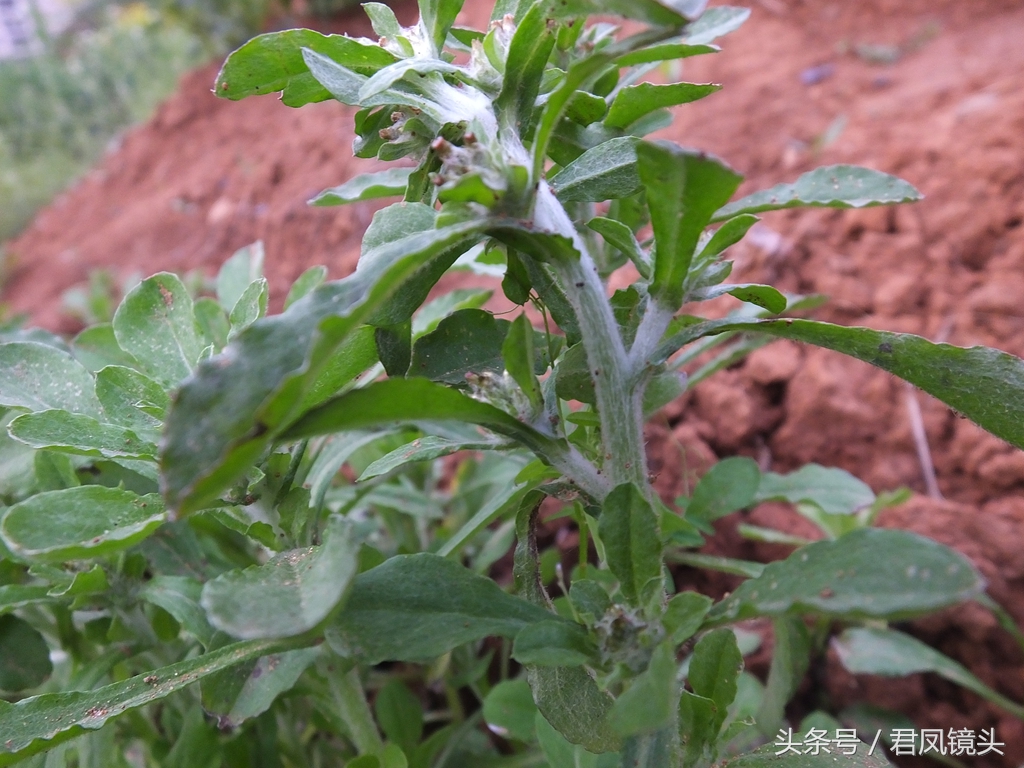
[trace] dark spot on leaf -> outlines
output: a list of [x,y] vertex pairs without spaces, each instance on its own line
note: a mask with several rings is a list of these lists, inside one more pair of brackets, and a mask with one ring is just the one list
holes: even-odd
[[893,349],[891,344],[887,342],[882,342],[884,343],[879,344],[878,348],[879,352],[886,353],[892,353]]
[[821,590],[820,597],[825,598],[830,598],[834,596],[834,592],[831,588],[826,588]]

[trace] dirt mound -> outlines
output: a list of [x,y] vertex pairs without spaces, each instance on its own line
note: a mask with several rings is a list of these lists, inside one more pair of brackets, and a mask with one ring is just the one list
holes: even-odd
[[[986,344],[1024,354],[1024,97],[1018,82],[1024,67],[1024,11],[1017,0],[979,0],[971,3],[888,0],[849,4],[819,0],[757,0],[749,25],[724,42],[724,54],[685,61],[685,78],[724,83],[725,91],[682,111],[668,137],[718,153],[747,175],[746,190],[758,189],[822,164],[852,162],[899,174],[921,188],[927,199],[915,206],[854,212],[806,211],[771,214],[735,252],[737,277],[772,282],[789,291],[826,293],[833,300],[815,315],[833,321],[915,333],[961,345]],[[336,278],[353,269],[363,229],[376,207],[363,203],[343,209],[311,209],[304,204],[312,194],[373,166],[350,158],[350,111],[332,102],[292,111],[269,97],[228,104],[209,94],[215,67],[191,74],[150,123],[128,134],[101,167],[49,209],[9,249],[18,267],[4,294],[10,305],[51,328],[65,327],[58,296],[100,265],[122,273],[203,268],[211,272],[236,248],[260,237],[267,243],[269,277],[279,298],[288,282],[309,264],[326,263]],[[810,461],[845,467],[880,491],[906,485],[922,493],[928,490],[913,426],[918,408],[941,498],[922,496],[883,517],[883,523],[917,530],[966,552],[990,580],[991,592],[1024,625],[1024,455],[882,372],[835,354],[781,342],[760,351],[672,406],[649,430],[653,470],[667,499],[683,492],[715,457],[742,452],[779,471]],[[900,689],[909,694],[892,701],[893,685],[834,676],[829,695],[838,703],[863,692],[879,703],[897,704],[922,727],[996,728],[1010,766],[1024,761],[1024,726],[973,696],[919,676]],[[985,612],[971,606],[916,624],[914,630],[1010,697],[1024,698],[1024,658]],[[734,556],[778,557],[785,551],[741,541],[728,518],[713,546]],[[752,522],[799,529],[794,514],[767,504],[747,516]],[[339,22],[350,34],[368,34],[363,21]],[[727,590],[727,580],[702,585]]]

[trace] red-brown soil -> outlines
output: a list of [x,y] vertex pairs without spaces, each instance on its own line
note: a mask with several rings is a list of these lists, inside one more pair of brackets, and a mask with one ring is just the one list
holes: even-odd
[[[681,111],[668,137],[715,152],[747,174],[746,191],[767,186],[821,164],[854,162],[901,175],[922,189],[927,199],[913,206],[852,212],[805,211],[771,214],[734,254],[740,277],[770,281],[788,291],[827,293],[832,299],[815,317],[912,333],[961,345],[985,344],[1024,354],[1024,103],[1024,10],[1018,0],[830,2],[826,0],[754,0],[754,16],[743,30],[723,40],[724,53],[684,63],[687,79],[721,82],[725,91]],[[309,209],[309,196],[372,166],[349,156],[351,110],[330,102],[292,111],[269,97],[228,104],[210,95],[215,67],[192,73],[149,123],[129,133],[98,169],[36,218],[29,230],[7,247],[16,266],[3,294],[10,307],[51,328],[70,328],[61,314],[60,294],[100,265],[122,274],[201,267],[211,273],[234,249],[259,238],[266,242],[268,274],[278,297],[306,266],[325,262],[337,278],[353,269],[361,235],[376,206],[361,203],[344,209]],[[882,372],[836,354],[783,342],[764,348],[671,406],[649,429],[652,465],[666,499],[683,492],[715,457],[744,453],[781,472],[811,461],[848,468],[879,491],[906,485],[921,493],[908,504],[884,514],[881,524],[918,530],[966,553],[990,581],[990,594],[1024,624],[1024,455]],[[830,657],[827,692],[835,704],[865,697],[908,713],[919,727],[995,729],[1007,756],[981,765],[1019,765],[1024,759],[1024,724],[931,675],[895,682],[847,676]],[[1024,655],[984,610],[971,605],[912,625],[913,630],[1012,699],[1024,700]],[[736,515],[724,521],[709,550],[762,560],[785,555],[786,549],[743,542],[735,532]],[[909,397],[918,401],[942,499],[927,495],[911,425]],[[794,512],[767,504],[744,518],[807,533]],[[862,44],[899,46],[903,55],[887,65],[868,62]],[[683,570],[679,578],[717,591],[729,584]],[[336,24],[352,34],[367,34],[365,22],[349,19]]]

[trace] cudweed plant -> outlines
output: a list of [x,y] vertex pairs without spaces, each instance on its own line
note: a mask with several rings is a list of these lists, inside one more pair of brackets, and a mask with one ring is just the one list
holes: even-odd
[[[1013,444],[1024,446],[1024,362],[996,350],[938,345],[917,337],[780,316],[807,305],[766,285],[728,283],[727,252],[765,211],[804,205],[855,207],[913,201],[918,192],[900,179],[862,168],[835,165],[730,203],[742,177],[714,156],[642,137],[669,122],[668,108],[704,97],[718,86],[643,81],[662,62],[715,52],[714,40],[741,25],[748,12],[689,0],[502,0],[486,32],[454,27],[459,0],[421,0],[421,22],[404,29],[385,5],[366,4],[379,42],[293,30],[260,36],[231,55],[217,81],[217,94],[233,99],[280,91],[290,107],[333,98],[356,108],[356,155],[406,162],[323,192],[314,205],[403,196],[374,215],[355,274],[331,283],[315,268],[294,284],[282,314],[269,317],[259,247],[239,251],[219,272],[215,297],[195,297],[174,275],[155,275],[131,290],[112,317],[68,343],[37,331],[9,331],[0,347],[0,403],[6,409],[0,531],[0,688],[24,699],[0,702],[0,766],[31,759],[59,765],[527,766],[882,765],[864,744],[843,752],[776,755],[776,731],[877,721],[877,711],[814,712],[804,723],[787,723],[785,709],[813,658],[831,641],[849,670],[887,674],[932,670],[1020,715],[1022,709],[934,650],[887,624],[976,598],[1000,614],[972,565],[956,552],[914,534],[871,527],[876,514],[899,497],[879,496],[846,473],[811,465],[789,475],[763,473],[748,458],[722,460],[672,509],[653,491],[642,431],[647,415],[754,346],[781,337],[835,349],[903,377]],[[823,540],[809,542],[746,526],[747,536],[797,545],[792,557],[768,565],[699,555],[713,520],[765,500],[786,500],[821,529]],[[543,330],[521,313],[509,322],[483,310],[487,292],[457,291],[423,304],[440,275],[454,266],[500,272],[505,296],[540,312]],[[580,532],[579,562],[564,573],[538,544],[537,511],[545,498],[557,498]],[[724,569],[747,579],[722,601],[675,588],[668,564]],[[773,662],[765,684],[741,668],[757,637],[735,625],[762,616],[774,626]],[[713,321],[688,312],[698,303],[728,293],[748,307]],[[513,594],[487,576],[514,541]],[[639,278],[610,296],[606,278],[629,263]],[[462,451],[476,452],[446,478],[437,459]],[[632,34],[590,15],[625,17]]]

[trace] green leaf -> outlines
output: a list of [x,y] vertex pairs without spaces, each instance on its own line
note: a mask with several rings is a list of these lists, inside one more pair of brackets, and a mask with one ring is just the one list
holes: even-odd
[[597,646],[582,626],[570,622],[551,620],[528,625],[515,636],[512,655],[519,663],[545,667],[576,666],[592,662],[597,656]]
[[[343,354],[351,343],[365,344],[373,351],[373,333],[360,337],[359,328],[385,301],[397,322],[412,314],[414,302],[429,290],[434,273],[447,268],[482,225],[472,222],[439,230],[422,231],[383,245],[364,255],[360,269],[347,280],[325,284],[291,306],[286,313],[258,321],[238,337],[225,355],[202,363],[193,377],[180,391],[168,417],[161,458],[167,500],[181,515],[206,506],[244,472],[277,434],[305,405],[303,394],[311,392],[329,365],[335,366],[331,377],[336,381],[357,376],[370,364],[361,355]],[[415,290],[401,294],[402,285],[414,285]]]
[[230,313],[250,286],[263,277],[264,248],[261,242],[257,242],[236,251],[221,267],[216,278],[216,290],[218,302],[225,311]]
[[751,505],[754,501],[762,476],[756,462],[746,457],[732,457],[718,462],[700,479],[694,489],[693,494],[686,508],[686,517],[702,521],[709,522]]
[[193,309],[196,324],[203,342],[212,347],[211,352],[221,350],[227,343],[230,326],[227,314],[219,302],[213,298],[204,296],[197,299],[194,303]]
[[357,480],[361,482],[385,474],[409,463],[420,461],[430,461],[463,450],[492,450],[500,444],[484,441],[464,442],[428,435],[417,439],[389,453],[367,466]]
[[118,345],[111,324],[104,323],[88,327],[76,336],[72,343],[73,355],[89,370],[95,372],[109,365],[116,365],[132,367],[137,367],[138,363]]
[[331,95],[314,78],[303,60],[302,49],[307,48],[329,57],[357,73],[367,76],[371,75],[381,68],[397,61],[396,57],[379,46],[341,35],[326,36],[308,29],[294,29],[257,36],[229,56],[217,78],[215,91],[218,96],[234,100],[253,95],[282,92],[282,101],[291,108],[329,99]]
[[185,287],[174,274],[160,273],[143,281],[129,292],[116,311],[113,321],[114,332],[120,346],[139,361],[143,371],[168,388],[176,386],[191,373],[203,349],[194,318],[192,301]]
[[[864,328],[849,328],[816,321],[791,319],[773,319],[747,322],[713,321],[695,336],[732,331],[755,332],[809,343],[835,350],[870,363],[911,383],[937,398],[995,435],[1018,447],[1024,448],[1024,360],[988,347],[961,348],[945,344],[935,344],[915,335],[887,332]],[[659,352],[658,358],[672,343]]]
[[85,485],[62,490],[42,492],[10,507],[0,523],[0,538],[13,553],[22,557],[46,561],[61,561],[94,557],[127,549],[153,533],[167,518],[159,496],[155,494],[140,496],[128,490],[94,485]]
[[99,416],[103,411],[94,393],[93,375],[68,353],[49,345],[33,342],[11,342],[0,345],[0,407],[27,409],[34,412],[58,408],[75,413]]
[[40,633],[27,622],[16,616],[8,614],[0,616],[0,691],[17,692],[38,687],[49,677],[53,670],[46,641]]
[[236,337],[241,331],[266,314],[269,297],[268,283],[265,278],[261,278],[249,284],[231,310],[229,317],[231,328],[228,337],[229,341]]
[[641,141],[633,137],[621,137],[608,140],[585,152],[549,180],[552,189],[561,202],[602,202],[609,199],[629,197],[641,189],[641,181],[637,167],[637,146]]
[[709,241],[700,253],[701,259],[709,259],[722,253],[728,248],[741,240],[753,225],[758,222],[759,218],[750,214],[741,214],[727,220],[719,229],[715,230]]
[[941,609],[972,598],[981,592],[985,583],[965,557],[952,549],[907,531],[868,528],[854,531],[837,540],[816,542],[798,550],[785,560],[768,564],[759,577],[748,580],[713,608],[708,618],[715,621],[733,621],[758,615],[778,616],[793,611],[812,612],[843,619],[883,618],[896,620]]
[[161,699],[215,672],[277,650],[282,645],[268,640],[236,643],[213,652],[94,690],[51,693],[24,699],[14,704],[0,700],[0,733],[4,734],[4,740],[0,741],[0,766],[7,766],[102,726],[110,720],[128,711]]
[[651,266],[647,257],[643,252],[639,243],[630,227],[623,223],[609,218],[597,217],[587,222],[587,227],[603,236],[606,242],[616,248],[633,262],[642,277],[649,279],[651,275]]
[[551,52],[555,44],[558,27],[549,22],[549,5],[546,1],[533,4],[519,22],[509,45],[501,91],[495,101],[495,108],[504,124],[521,136],[525,136],[530,132],[535,104]]
[[878,205],[912,202],[921,199],[921,195],[912,185],[892,175],[857,166],[836,165],[818,168],[802,175],[793,183],[784,183],[747,196],[716,211],[713,220],[720,221],[740,214],[807,206],[841,208],[860,208]]
[[807,672],[811,661],[812,641],[803,618],[798,616],[777,617],[772,623],[775,642],[766,688],[755,718],[759,730],[766,736],[775,734],[785,721],[785,708],[797,690]]
[[49,587],[45,586],[11,584],[0,586],[0,615],[5,614],[31,604],[50,602]]
[[621,67],[627,67],[641,64],[665,61],[671,61],[709,53],[717,53],[720,49],[716,46],[701,44],[694,44],[675,41],[668,41],[661,43],[641,48],[618,58],[617,65]]
[[387,739],[401,747],[407,754],[411,754],[422,739],[424,723],[423,707],[419,700],[401,680],[391,679],[378,692],[374,702],[374,707],[377,719]]
[[717,705],[720,715],[719,725],[723,722],[728,708],[735,697],[737,688],[737,679],[743,665],[742,656],[737,644],[735,635],[731,629],[716,629],[703,636],[695,647],[693,657],[689,666],[688,678],[694,693],[709,699]]
[[962,665],[911,636],[894,629],[866,628],[849,628],[831,642],[844,668],[855,674],[868,674],[894,677],[923,672],[932,672],[973,692],[1019,717],[1024,717],[1024,707],[1006,698],[985,684]]
[[157,446],[142,439],[132,431],[123,427],[102,423],[90,416],[75,414],[62,410],[48,410],[23,415],[16,418],[9,424],[9,433],[16,439],[36,449],[49,449],[79,455],[117,459],[156,460]]
[[209,624],[206,614],[201,605],[202,583],[191,577],[159,574],[147,581],[139,592],[140,598],[167,611],[184,629],[192,634],[205,648],[209,649],[214,638],[215,631]]
[[632,604],[645,603],[659,587],[662,573],[661,546],[657,517],[650,504],[633,484],[627,483],[615,488],[605,499],[599,523],[599,533],[606,549],[608,566],[619,582],[620,589],[624,597]]
[[[427,76],[435,73],[451,75],[459,73],[459,68],[445,60],[419,57],[405,58],[380,70],[360,85],[358,99],[360,104],[367,104],[409,75]],[[414,80],[419,78],[409,78]]]
[[603,123],[613,128],[626,128],[645,115],[656,110],[699,100],[721,89],[721,85],[711,84],[677,83],[671,84],[654,84],[645,82],[621,88],[616,96]]
[[364,11],[370,19],[373,30],[378,36],[394,41],[402,34],[403,30],[396,16],[389,6],[383,3],[371,2],[362,5]]
[[551,768],[597,768],[598,756],[585,750],[582,746],[572,744],[547,721],[538,710],[531,721],[531,732],[535,733],[547,764]]
[[504,339],[501,352],[504,366],[526,396],[535,412],[543,406],[543,395],[540,384],[535,373],[534,329],[526,315],[520,313],[512,323]]
[[321,545],[280,553],[263,565],[228,572],[207,583],[203,589],[201,602],[211,624],[219,630],[243,639],[282,638],[300,635],[313,629],[327,618],[342,600],[351,581],[358,569],[357,546],[345,520],[332,517]]
[[449,31],[454,23],[462,7],[464,0],[419,0],[419,6],[422,25],[427,34],[428,39],[432,42],[435,51],[440,52],[443,47]]
[[436,329],[417,340],[414,346],[409,371],[411,375],[451,384],[465,385],[467,373],[502,372],[505,366],[502,357],[502,348],[509,326],[508,321],[498,321],[491,313],[478,309],[465,309],[456,311],[441,321]]
[[300,299],[304,297],[322,284],[326,278],[328,272],[326,266],[313,266],[304,271],[295,281],[290,288],[284,304],[285,311],[293,304]]
[[742,177],[713,157],[702,153],[693,153],[663,142],[640,142],[636,148],[638,172],[647,194],[652,226],[657,244],[651,288],[652,296],[665,301],[674,309],[681,305],[685,280],[701,233],[716,209],[733,194]]
[[405,194],[410,175],[414,169],[406,167],[397,167],[378,172],[363,174],[341,185],[324,190],[308,202],[311,206],[332,206],[392,196],[401,196]]
[[283,436],[288,440],[350,429],[357,429],[403,421],[434,420],[450,420],[477,424],[513,438],[541,455],[559,455],[565,450],[564,443],[545,436],[496,407],[469,397],[457,391],[421,378],[393,379],[375,383],[340,396],[311,411],[288,429]]
[[246,721],[267,711],[279,695],[292,689],[302,674],[321,653],[322,648],[314,647],[269,654],[252,661],[234,666],[212,675],[202,681],[202,694],[203,708],[208,714],[216,716],[218,729],[236,728]]
[[483,701],[483,716],[489,730],[505,738],[512,738],[525,743],[531,743],[534,738],[534,725],[537,709],[528,683],[524,679],[503,680],[493,687]]
[[827,753],[823,750],[817,753],[802,751],[802,737],[797,734],[793,737],[797,745],[785,754],[776,754],[786,749],[773,743],[767,744],[754,751],[729,758],[718,764],[720,768],[891,768],[891,764],[884,756],[884,751],[863,743],[856,743],[856,754],[848,755],[837,750]]
[[689,45],[704,45],[740,27],[751,14],[748,8],[725,6],[718,6],[707,9],[696,21],[687,26],[684,36]]
[[842,469],[825,467],[812,463],[786,475],[769,472],[762,476],[756,494],[756,501],[782,500],[795,504],[810,502],[829,514],[849,514],[875,503],[876,496],[867,484]]
[[600,689],[591,674],[583,666],[559,667],[532,667],[527,667],[527,676],[539,712],[554,729],[568,741],[596,754],[617,751],[621,745],[621,739],[608,723],[609,714],[614,702],[611,696]]
[[674,645],[678,646],[694,635],[701,626],[705,617],[713,605],[713,599],[696,592],[688,591],[676,594],[669,601],[662,618],[662,622]]
[[[634,679],[630,687],[618,697],[609,715],[609,723],[618,734],[625,737],[657,731],[670,724],[675,718],[679,689],[676,679],[676,665],[674,648],[671,643],[662,643],[654,651],[647,669]],[[731,636],[731,631],[723,630]]]
[[587,91],[577,90],[567,105],[566,114],[569,119],[582,126],[587,126],[604,118],[607,113],[608,106],[604,98],[595,95]]
[[773,314],[780,314],[786,310],[788,302],[785,296],[779,291],[773,287],[759,284],[749,283],[745,284],[723,284],[702,288],[686,298],[691,301],[706,301],[725,294],[729,294],[742,301],[758,306]]
[[131,368],[111,365],[103,368],[96,374],[95,391],[98,399],[102,405],[107,422],[139,431],[160,429],[171,401],[166,391],[154,380]]
[[423,661],[437,657],[459,645],[492,635],[514,637],[525,625],[555,619],[554,615],[543,609],[506,594],[490,579],[476,574],[451,560],[431,554],[399,555],[355,578],[349,598],[334,624],[328,628],[327,640],[339,654],[372,665],[386,660],[403,661]]

